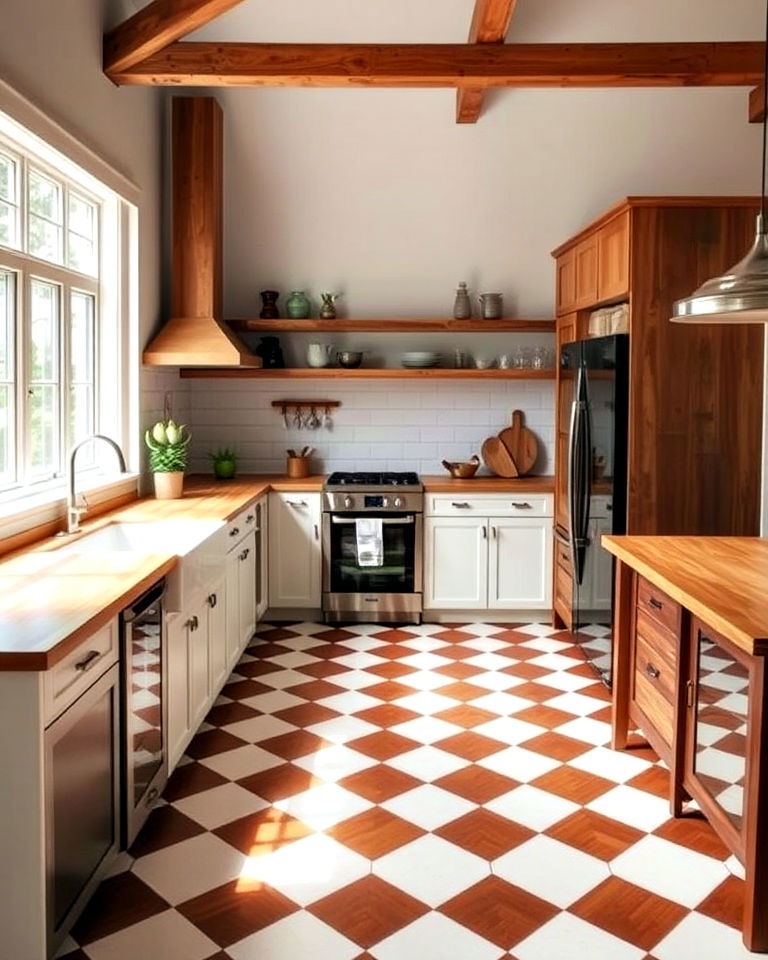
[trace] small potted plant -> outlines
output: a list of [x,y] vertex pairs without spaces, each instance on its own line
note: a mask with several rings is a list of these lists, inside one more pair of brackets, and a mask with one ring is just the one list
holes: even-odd
[[184,471],[187,464],[187,447],[191,437],[185,426],[176,424],[172,419],[158,421],[145,432],[145,441],[149,451],[149,465],[154,477],[155,495],[158,499],[173,499],[182,497]]
[[213,470],[217,479],[221,480],[225,480],[234,478],[236,472],[237,462],[237,455],[230,447],[224,447],[209,455],[213,463]]

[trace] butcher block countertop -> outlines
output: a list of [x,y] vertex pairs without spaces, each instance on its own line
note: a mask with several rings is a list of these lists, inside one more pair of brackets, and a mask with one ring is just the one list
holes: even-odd
[[421,475],[425,493],[449,493],[453,494],[488,493],[511,493],[515,494],[532,493],[554,493],[554,476],[527,476],[511,479],[494,476],[477,476],[467,479],[454,479],[446,475]]
[[768,655],[768,538],[751,537],[661,536],[619,536],[607,535],[602,538],[602,545],[611,553],[746,652],[755,655]]
[[[0,564],[0,670],[44,670],[50,668],[89,635],[134,601],[146,588],[172,570],[178,559],[167,551],[154,554],[109,551],[78,554],[73,550],[59,551],[74,546],[78,537],[49,537],[11,555]],[[324,477],[314,476],[299,480],[276,476],[245,476],[234,481],[218,482],[211,478],[191,476],[185,479],[184,496],[177,500],[141,499],[82,524],[83,536],[113,522],[138,522],[185,519],[227,521],[260,496],[269,491],[320,492]]]

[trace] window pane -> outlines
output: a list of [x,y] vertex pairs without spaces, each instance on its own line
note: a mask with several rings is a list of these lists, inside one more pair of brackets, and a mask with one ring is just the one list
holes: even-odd
[[17,248],[19,244],[18,215],[18,209],[2,200],[0,200],[0,244]]
[[[95,432],[94,417],[94,392],[92,386],[84,384],[70,386],[70,401],[69,448]],[[78,468],[82,468],[84,463],[93,464],[93,449],[84,449],[78,455]],[[91,448],[92,444],[86,446]]]
[[83,237],[92,241],[95,234],[95,205],[76,194],[69,193],[69,230]]
[[56,285],[36,280],[31,280],[31,331],[30,354],[30,382],[54,382],[58,380],[57,372],[58,342],[58,307],[59,289]]
[[13,273],[0,270],[0,383],[14,380],[14,341],[15,297],[15,278]]
[[49,261],[57,263],[61,261],[62,228],[31,213],[29,217],[29,250],[30,254]]
[[0,270],[0,488],[7,487],[16,482],[15,435],[15,367],[14,344],[16,302],[15,293],[15,275],[9,271]]
[[68,266],[73,269],[93,276],[97,274],[95,250],[95,246],[93,242],[74,233],[69,232],[68,237]]
[[15,482],[14,429],[15,420],[14,409],[14,391],[9,385],[0,385],[0,487],[5,487]]
[[13,203],[17,203],[17,174],[18,170],[17,163],[10,157],[5,154],[0,153],[0,198],[4,199]]
[[73,383],[82,382],[93,383],[94,357],[94,316],[95,298],[91,295],[73,292],[71,298],[70,368],[70,378]]
[[57,391],[57,387],[50,385],[38,385],[30,387],[29,394],[30,416],[30,468],[34,476],[54,474],[58,468],[57,443]]
[[62,224],[62,206],[61,199],[62,189],[60,185],[34,170],[30,170],[28,179],[29,185],[29,206],[31,212],[58,224]]

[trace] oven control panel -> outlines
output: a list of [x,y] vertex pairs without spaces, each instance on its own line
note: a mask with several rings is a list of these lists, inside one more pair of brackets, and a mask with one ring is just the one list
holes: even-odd
[[399,511],[422,512],[423,506],[423,496],[422,492],[414,493],[372,493],[358,492],[354,494],[325,491],[323,510],[335,512],[352,512],[363,513],[367,511]]

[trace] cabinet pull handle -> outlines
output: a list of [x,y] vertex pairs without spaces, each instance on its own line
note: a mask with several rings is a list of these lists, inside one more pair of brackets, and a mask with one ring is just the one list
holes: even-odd
[[251,523],[255,519],[255,515],[253,514],[248,514],[245,519],[246,524],[247,523]]
[[496,526],[491,526],[491,531],[493,539],[497,539],[497,530]]
[[314,524],[314,532],[315,540],[319,540],[319,529],[318,524]]
[[653,679],[658,679],[660,675],[660,671],[656,668],[655,668],[650,662],[646,664],[646,674]]
[[469,508],[470,504],[466,501],[460,502],[452,501],[451,506],[455,508],[459,508],[463,509],[465,508]]
[[686,690],[687,696],[686,701],[689,708],[694,705],[694,683],[692,680],[688,680],[686,686]]
[[229,532],[230,537],[233,537],[237,535],[240,531],[238,527],[233,527]]
[[566,552],[561,552],[561,559],[565,561],[566,563],[570,562],[570,558]]
[[482,537],[483,539],[487,539],[487,530],[485,525],[480,528],[482,532]]
[[80,661],[75,664],[75,668],[77,671],[84,672],[88,671],[94,664],[96,660],[100,658],[101,652],[97,650],[90,650],[86,656]]
[[217,597],[216,593],[213,593],[208,596],[207,601],[210,608],[215,608],[217,604]]
[[250,552],[250,548],[247,548],[243,550],[239,556],[239,560],[243,561],[247,558]]
[[516,509],[533,509],[530,503],[526,501],[513,501],[511,504],[512,507]]
[[197,630],[199,626],[199,621],[197,616],[193,615],[188,622],[188,626],[191,633]]
[[661,610],[663,606],[662,602],[653,597],[650,597],[648,602],[654,609]]
[[286,503],[293,508],[306,507],[307,505],[306,501],[299,501],[287,500]]

